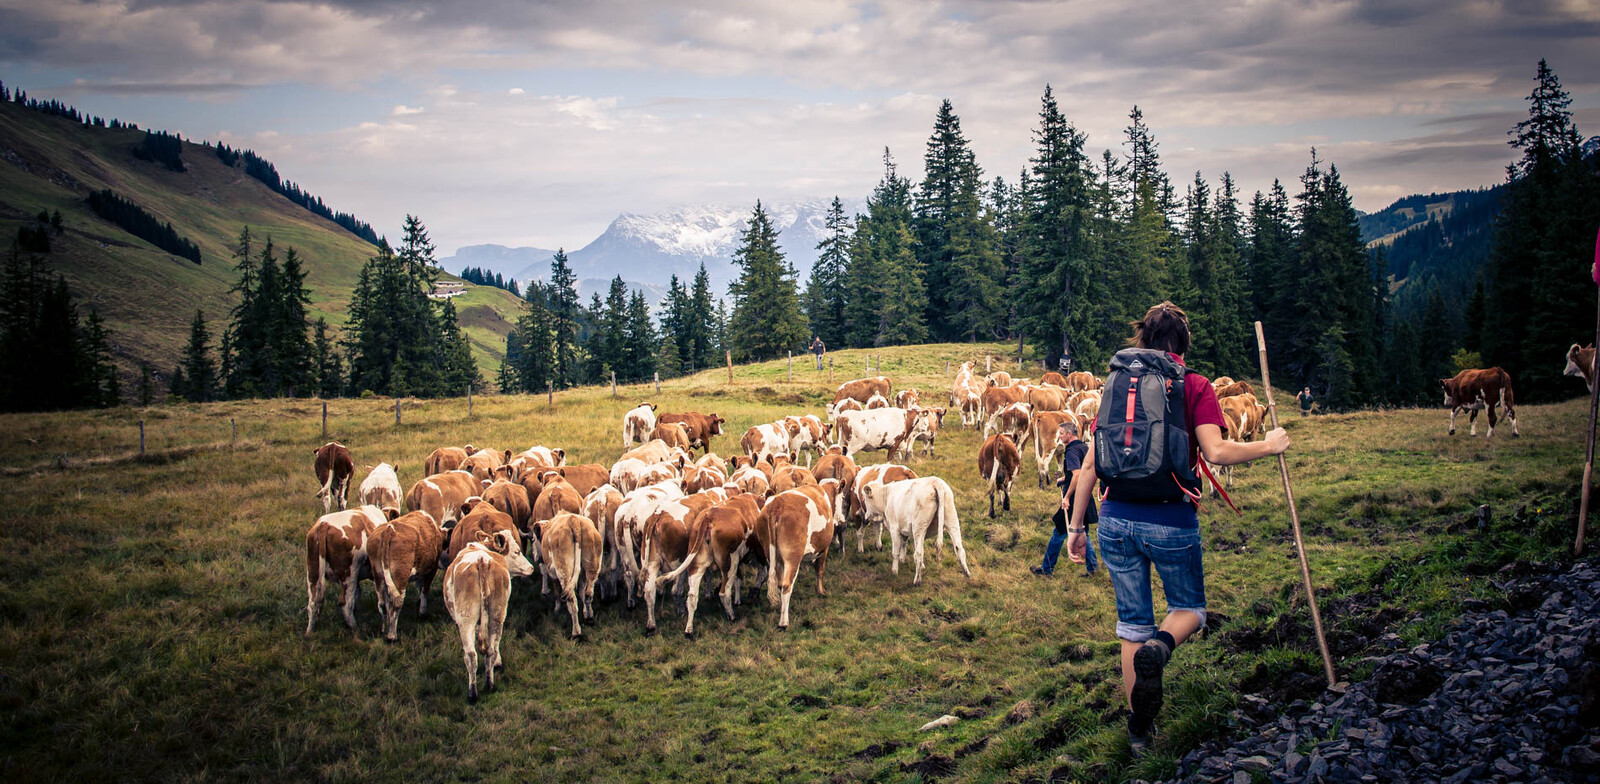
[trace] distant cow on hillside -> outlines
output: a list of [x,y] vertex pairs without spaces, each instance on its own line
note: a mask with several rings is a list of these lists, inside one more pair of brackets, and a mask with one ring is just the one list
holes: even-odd
[[1470,411],[1471,435],[1476,436],[1476,419],[1479,411],[1487,409],[1488,415],[1488,429],[1486,437],[1491,438],[1497,421],[1496,408],[1503,405],[1505,412],[1504,417],[1512,424],[1514,437],[1519,435],[1514,407],[1514,399],[1509,374],[1500,367],[1463,370],[1452,379],[1439,379],[1443,388],[1445,405],[1451,409],[1449,434],[1455,434],[1455,416],[1462,410]]

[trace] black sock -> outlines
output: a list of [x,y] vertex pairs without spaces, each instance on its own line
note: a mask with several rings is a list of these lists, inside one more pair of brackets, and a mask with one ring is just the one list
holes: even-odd
[[1167,646],[1169,652],[1175,649],[1178,645],[1174,638],[1167,631],[1160,630],[1155,633],[1155,638]]

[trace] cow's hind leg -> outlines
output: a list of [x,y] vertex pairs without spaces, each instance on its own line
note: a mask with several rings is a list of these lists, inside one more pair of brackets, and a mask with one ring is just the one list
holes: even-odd
[[[305,633],[308,637],[312,634],[325,594],[325,579],[319,574],[318,578],[314,580],[308,576],[306,583],[308,599],[308,622]],[[320,565],[316,568],[321,569]]]
[[693,637],[695,616],[698,606],[700,586],[704,578],[706,569],[697,569],[691,566],[691,572],[683,579],[688,585],[686,597],[686,610],[687,620],[684,633],[686,637]]
[[1488,428],[1486,438],[1492,439],[1495,426],[1497,423],[1497,405],[1491,404],[1487,406],[1487,414]]
[[778,585],[780,596],[780,619],[778,629],[785,632],[789,626],[789,612],[792,595],[799,564],[799,557],[785,559],[782,565],[782,570],[772,578]]
[[356,627],[355,609],[359,595],[359,578],[352,566],[352,573],[343,581],[341,595],[344,615],[348,628],[355,631]]
[[1476,420],[1480,411],[1475,408],[1470,411],[1469,416],[1469,435],[1476,437]]
[[1451,408],[1448,431],[1448,435],[1454,435],[1456,431],[1455,421],[1460,408]]
[[470,601],[463,603],[469,606],[462,607],[462,619],[468,619],[458,623],[458,629],[462,646],[468,684],[467,698],[469,703],[475,703],[478,698],[477,682],[478,650],[478,623],[477,616],[481,611],[481,607],[475,602]]
[[913,585],[919,584],[925,567],[925,545],[926,529],[917,532],[914,526],[913,535],[915,540],[913,544],[913,556],[915,567],[914,572]]
[[817,592],[819,596],[826,596],[826,592],[823,585],[823,577],[827,559],[829,554],[827,548],[825,548],[816,555],[815,564],[817,583]]

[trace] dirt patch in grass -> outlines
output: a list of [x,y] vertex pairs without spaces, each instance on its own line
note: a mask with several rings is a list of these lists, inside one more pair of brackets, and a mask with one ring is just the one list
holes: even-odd
[[919,773],[923,779],[941,778],[953,774],[956,769],[956,760],[949,756],[934,754],[915,762],[907,763],[901,763],[900,768],[903,773]]
[[[1320,606],[1329,648],[1334,657],[1345,657],[1362,653],[1408,614],[1402,608],[1385,605],[1387,597],[1377,590],[1324,600]],[[1226,650],[1237,653],[1255,653],[1274,647],[1310,649],[1317,645],[1309,611],[1298,607],[1294,611],[1282,613],[1269,626],[1237,628],[1220,634],[1219,639]]]
[[872,744],[853,755],[856,759],[878,759],[888,755],[899,749],[904,747],[906,744],[896,741],[888,741],[881,744]]
[[1295,659],[1286,671],[1280,668],[1269,667],[1267,663],[1259,663],[1252,674],[1239,683],[1239,692],[1246,694],[1257,694],[1275,704],[1288,704],[1298,700],[1310,700],[1321,694],[1326,687],[1326,681],[1322,673],[1303,660]]

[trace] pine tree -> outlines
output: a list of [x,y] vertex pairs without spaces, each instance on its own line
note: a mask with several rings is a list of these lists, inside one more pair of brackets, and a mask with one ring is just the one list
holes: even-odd
[[525,310],[508,336],[506,363],[512,366],[512,377],[518,390],[528,393],[545,392],[548,384],[555,380],[555,353],[552,321],[548,308],[548,288],[533,281],[524,295]]
[[178,393],[191,402],[205,402],[214,399],[215,385],[215,369],[209,354],[209,332],[205,323],[203,312],[197,309],[191,324],[190,336],[185,348],[182,366],[184,380],[182,386],[177,389]]
[[848,264],[851,222],[844,214],[841,198],[835,196],[824,219],[824,228],[827,233],[818,244],[819,256],[812,269],[804,296],[805,310],[811,333],[820,337],[827,346],[845,346],[845,310],[848,290],[845,278]]
[[151,370],[148,363],[141,363],[139,381],[136,390],[136,404],[141,407],[148,407],[154,402],[154,384]]
[[318,396],[325,399],[340,397],[344,388],[343,370],[341,361],[328,332],[328,325],[325,319],[320,318],[314,323],[313,333],[314,379]]
[[631,381],[651,380],[657,370],[656,347],[659,341],[649,311],[648,305],[642,293],[634,290],[629,297],[626,314],[626,341],[623,356],[625,373],[619,373],[619,378],[626,378]]
[[1018,311],[1026,340],[1041,350],[1052,364],[1061,357],[1065,368],[1098,366],[1108,356],[1103,348],[1085,340],[1097,319],[1097,302],[1082,295],[1091,264],[1088,226],[1093,214],[1090,201],[1088,163],[1083,151],[1084,137],[1061,113],[1048,85],[1042,99],[1039,127],[1034,131],[1036,151],[1030,174],[1021,255]]
[[697,272],[691,289],[689,315],[687,321],[690,356],[693,368],[701,369],[711,367],[722,363],[724,350],[728,349],[726,314],[719,299],[714,305],[709,277],[703,262]]
[[608,372],[615,372],[619,379],[626,380],[628,376],[627,359],[628,336],[627,289],[620,275],[611,280],[606,299],[602,303],[597,296],[591,309],[594,313],[595,330],[585,345],[589,353],[591,366],[590,377],[597,382],[603,383],[608,380]]
[[845,305],[846,342],[859,348],[903,343],[906,335],[927,335],[926,316],[928,301],[923,265],[915,258],[910,182],[899,176],[890,151],[884,149],[884,174],[868,201],[868,214],[857,218],[855,234],[851,238],[845,275],[850,296]]
[[740,361],[759,361],[783,356],[786,351],[801,349],[807,336],[805,321],[800,309],[794,269],[787,263],[777,245],[777,233],[759,200],[732,261],[739,270],[739,278],[729,287],[734,303],[734,312],[728,329],[730,349]]
[[306,307],[311,300],[305,282],[306,274],[295,249],[291,247],[286,251],[281,273],[281,290],[279,302],[275,310],[276,324],[272,334],[274,339],[277,371],[283,385],[279,393],[291,396],[309,395],[316,386],[313,347],[307,336],[309,322]]
[[[674,343],[672,355],[676,360],[670,368],[676,374],[683,363],[683,358],[689,355],[692,349],[688,329],[688,322],[690,318],[690,305],[689,294],[674,273],[670,279],[661,325],[663,335]],[[665,367],[662,374],[666,374]]]
[[456,309],[452,300],[446,298],[440,311],[437,344],[441,350],[440,390],[438,394],[445,396],[464,396],[469,388],[481,391],[485,386],[471,353],[470,344],[460,327]]
[[558,249],[552,260],[550,282],[545,299],[549,313],[554,366],[551,377],[557,388],[567,388],[579,382],[580,372],[577,349],[580,304],[576,288],[576,277],[569,264],[564,249]]
[[928,330],[922,318],[928,306],[928,299],[922,284],[923,271],[920,262],[912,251],[913,236],[903,223],[891,223],[883,228],[877,252],[883,257],[883,268],[888,281],[879,322],[876,346],[924,343],[928,340]]
[[[988,336],[1001,320],[1003,273],[992,225],[983,212],[980,195],[982,174],[968,145],[949,100],[944,100],[940,106],[924,157],[925,175],[915,198],[913,226],[918,260],[925,271],[926,287],[934,293],[930,300],[929,319],[933,334],[944,339],[964,337],[972,341],[980,332]],[[905,267],[895,261],[890,266]]]

